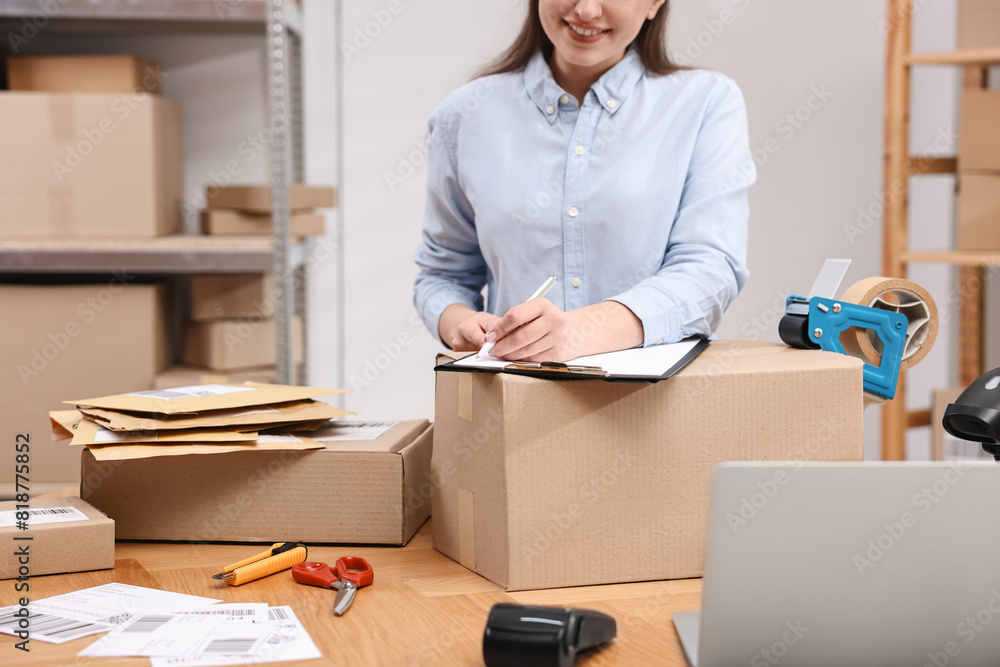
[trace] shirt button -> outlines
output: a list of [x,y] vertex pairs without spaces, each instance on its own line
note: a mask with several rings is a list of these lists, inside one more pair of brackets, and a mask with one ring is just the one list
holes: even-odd
[[569,208],[568,213],[571,217],[575,217],[578,215],[579,211],[577,207],[573,207]]
[[614,108],[616,105],[616,101],[613,99],[609,99],[607,102],[607,107],[610,108]]
[[574,150],[574,153],[578,156],[580,156],[584,154],[584,148],[581,146],[576,146]]
[[576,288],[580,286],[582,282],[580,278],[578,277],[574,277],[571,282],[572,286]]
[[560,103],[564,104],[568,104],[569,102],[569,96],[565,94],[563,94],[559,99]]
[[546,109],[546,113],[550,115],[551,115],[555,112],[555,108],[553,106],[549,105]]

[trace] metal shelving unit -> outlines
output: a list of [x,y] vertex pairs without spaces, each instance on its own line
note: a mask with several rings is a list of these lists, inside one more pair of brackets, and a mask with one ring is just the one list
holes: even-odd
[[271,237],[216,237],[184,235],[135,239],[49,238],[20,237],[0,239],[0,273],[81,273],[120,270],[140,274],[223,273],[273,271],[275,277],[277,380],[282,383],[292,383],[291,320],[305,288],[304,260],[309,248],[308,242],[293,244],[289,232],[288,184],[304,181],[301,68],[302,17],[296,4],[282,0],[59,0],[50,16],[36,0],[6,0],[0,4],[0,28],[5,33],[23,30],[26,20],[38,30],[83,34],[134,33],[180,34],[260,33],[267,49],[267,81],[268,119],[273,138],[270,155],[273,232]]
[[[1000,265],[1000,252],[982,252],[949,250],[931,251],[911,251],[908,247],[908,177],[929,174],[957,173],[957,159],[911,156],[909,150],[910,92],[911,68],[917,66],[958,66],[964,69],[964,87],[969,88],[986,88],[988,67],[1000,64],[1000,48],[969,49],[939,53],[912,53],[911,48],[911,29],[914,0],[888,0],[888,45],[885,120],[885,145],[884,188],[892,184],[900,196],[887,198],[884,209],[883,246],[883,271],[886,276],[906,277],[907,264],[920,262],[948,264],[959,267],[958,299],[961,311],[959,323],[959,381],[964,387],[983,373],[983,289],[986,267]],[[905,397],[905,372],[900,372],[895,399],[882,406],[882,457],[886,460],[901,460],[905,458],[905,436],[907,429],[930,425],[930,409],[907,411]]]

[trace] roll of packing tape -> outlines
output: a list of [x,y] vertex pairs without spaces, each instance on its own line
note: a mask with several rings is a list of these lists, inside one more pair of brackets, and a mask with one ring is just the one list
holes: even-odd
[[[937,309],[932,297],[922,286],[904,279],[883,277],[871,277],[857,282],[843,293],[840,300],[857,304],[902,313],[907,317],[908,325],[901,365],[902,370],[908,369],[920,362],[929,352],[936,338],[939,322]],[[882,342],[873,331],[856,328],[847,332],[842,341],[848,354],[862,358],[875,365],[880,363]]]

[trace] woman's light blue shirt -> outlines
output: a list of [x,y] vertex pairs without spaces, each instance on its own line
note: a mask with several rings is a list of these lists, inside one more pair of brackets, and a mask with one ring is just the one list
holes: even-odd
[[550,274],[560,279],[547,297],[565,311],[608,300],[621,302],[642,321],[645,345],[677,341],[691,335],[710,335],[747,279],[746,259],[748,216],[747,190],[757,177],[748,144],[746,111],[741,93],[732,80],[712,71],[690,69],[661,77],[647,72],[632,49],[595,83],[581,105],[557,85],[545,60],[537,53],[524,70],[476,79],[445,98],[430,118],[427,196],[422,243],[414,255],[420,270],[414,289],[414,302],[429,330],[436,336],[442,311],[455,302],[483,311],[482,287],[487,286],[486,311],[499,315],[528,298]]

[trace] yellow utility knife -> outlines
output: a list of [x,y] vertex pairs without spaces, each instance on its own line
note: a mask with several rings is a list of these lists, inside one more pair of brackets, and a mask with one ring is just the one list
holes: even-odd
[[222,573],[212,575],[213,579],[222,580],[232,586],[238,586],[270,575],[288,569],[297,564],[305,561],[307,557],[307,549],[304,544],[295,542],[274,543],[272,548],[254,556],[225,567]]

